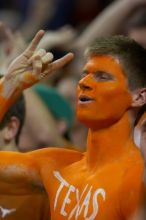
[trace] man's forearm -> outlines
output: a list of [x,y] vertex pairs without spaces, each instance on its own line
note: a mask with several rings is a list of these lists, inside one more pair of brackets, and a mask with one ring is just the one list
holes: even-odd
[[1,78],[0,81],[0,122],[9,108],[15,101],[23,91],[25,89],[31,86],[31,82],[33,84],[38,81],[35,76],[33,76],[31,72],[26,72],[23,76],[22,81],[17,77],[12,77],[9,79],[6,77]]
[[7,81],[4,76],[3,78],[0,79],[0,121],[2,120],[5,114],[9,108],[14,102],[21,93],[21,90],[16,87],[13,82],[14,81]]

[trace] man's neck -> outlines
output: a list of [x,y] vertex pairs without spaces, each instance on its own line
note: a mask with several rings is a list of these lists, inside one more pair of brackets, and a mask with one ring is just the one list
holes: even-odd
[[102,129],[95,130],[89,129],[87,143],[87,164],[90,170],[93,170],[98,168],[96,167],[102,166],[107,163],[109,163],[116,160],[128,151],[133,145],[132,137],[131,136],[132,132],[130,120],[128,113],[124,113],[126,114],[116,123],[109,127]]

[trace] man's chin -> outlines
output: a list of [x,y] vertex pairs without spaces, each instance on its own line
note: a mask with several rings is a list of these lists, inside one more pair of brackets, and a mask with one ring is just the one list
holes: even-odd
[[109,128],[111,126],[117,121],[116,119],[106,118],[96,118],[95,120],[95,117],[86,117],[85,115],[81,114],[77,114],[77,119],[88,128],[90,128],[94,130],[97,130]]
[[85,117],[85,115],[78,114],[77,117],[78,121],[85,125],[87,128],[91,128],[95,126],[96,125],[95,118],[92,119],[88,117]]

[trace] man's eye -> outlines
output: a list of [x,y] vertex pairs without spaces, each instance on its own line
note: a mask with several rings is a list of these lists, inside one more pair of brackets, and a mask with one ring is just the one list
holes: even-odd
[[99,76],[101,80],[105,80],[109,78],[107,75],[103,74],[100,76]]
[[82,72],[80,76],[81,79],[88,75],[88,73],[86,72]]
[[109,81],[113,80],[113,78],[110,74],[101,72],[96,72],[98,73],[94,73],[96,74],[94,75],[96,80],[101,81]]

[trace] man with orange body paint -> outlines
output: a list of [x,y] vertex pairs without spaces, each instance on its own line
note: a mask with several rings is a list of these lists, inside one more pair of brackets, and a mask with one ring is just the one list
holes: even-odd
[[[142,47],[132,40],[122,37],[112,37],[110,38],[98,40],[96,44],[89,48],[87,52],[87,61],[83,69],[83,77],[79,82],[77,90],[77,118],[89,128],[86,153],[70,150],[58,148],[50,148],[38,150],[28,153],[4,152],[0,152],[0,180],[11,184],[14,188],[2,188],[0,185],[0,192],[13,194],[40,193],[45,189],[49,197],[52,220],[62,220],[66,219],[71,220],[95,220],[130,220],[139,206],[143,189],[143,178],[144,164],[140,153],[133,141],[132,134],[135,115],[137,111],[146,101],[146,92],[145,88],[141,88],[145,83],[145,79],[146,65],[144,64],[146,57],[146,51]],[[52,55],[41,50],[37,51],[36,48],[43,35],[41,30],[35,37],[30,46],[9,66],[6,76],[1,80],[0,101],[1,105],[0,112],[1,119],[8,108],[24,88],[29,87],[54,70],[57,70],[72,59],[73,55],[69,54],[59,60],[52,62]]]

